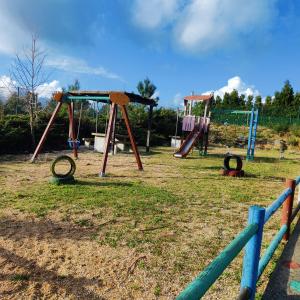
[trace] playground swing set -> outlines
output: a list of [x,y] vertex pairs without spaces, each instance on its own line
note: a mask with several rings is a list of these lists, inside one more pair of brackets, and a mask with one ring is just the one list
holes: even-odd
[[[51,127],[55,119],[63,104],[66,104],[68,108],[69,124],[69,136],[68,143],[73,152],[74,157],[78,159],[79,135],[80,125],[82,113],[82,103],[85,101],[92,101],[110,104],[109,118],[107,127],[104,151],[101,168],[99,176],[104,178],[106,169],[109,151],[114,145],[114,135],[118,108],[120,108],[126,126],[132,150],[133,150],[139,170],[143,170],[143,168],[139,153],[132,131],[126,106],[130,103],[138,103],[149,106],[148,125],[146,147],[146,151],[149,151],[150,147],[151,119],[152,119],[153,107],[157,106],[155,100],[146,98],[132,93],[113,91],[72,91],[68,92],[57,92],[53,94],[53,98],[57,103],[46,128],[31,158],[31,162],[35,161],[42,148]],[[77,134],[75,133],[74,118],[74,102],[81,102],[81,104]]]

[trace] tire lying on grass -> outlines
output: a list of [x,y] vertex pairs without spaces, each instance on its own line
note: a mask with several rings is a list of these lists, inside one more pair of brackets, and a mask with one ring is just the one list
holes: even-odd
[[[58,184],[63,184],[74,183],[75,181],[74,176],[73,176],[76,170],[76,165],[73,159],[70,157],[66,155],[61,155],[56,158],[52,163],[50,169],[53,176],[50,180],[50,183],[60,185]],[[66,162],[69,164],[69,168],[67,172],[64,173],[60,173],[56,171],[56,166],[61,162]]]
[[[229,154],[231,155],[226,155],[224,159],[224,168],[221,169],[221,175],[225,176],[238,177],[244,177],[245,174],[243,170],[242,169],[243,165],[241,157],[237,155],[233,155]],[[235,168],[231,168],[230,165],[230,160],[233,159],[236,161],[236,166]]]
[[[224,160],[224,169],[228,171],[233,171],[233,170],[237,171],[241,171],[243,166],[242,160],[240,156],[236,155],[227,155]],[[230,165],[230,160],[232,159],[236,160],[236,168],[231,168]]]

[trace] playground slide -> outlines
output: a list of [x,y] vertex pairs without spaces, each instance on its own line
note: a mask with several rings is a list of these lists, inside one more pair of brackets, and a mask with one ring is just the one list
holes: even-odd
[[193,147],[198,138],[200,139],[202,137],[204,130],[203,132],[203,128],[199,129],[199,127],[195,127],[193,131],[189,134],[179,149],[175,154],[174,152],[174,157],[179,158],[181,158],[186,157]]

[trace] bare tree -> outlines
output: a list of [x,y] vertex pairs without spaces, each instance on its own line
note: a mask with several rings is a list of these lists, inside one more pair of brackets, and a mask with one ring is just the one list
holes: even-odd
[[29,120],[33,147],[35,147],[35,124],[38,114],[38,104],[37,89],[47,81],[47,77],[44,72],[43,68],[46,56],[45,52],[39,49],[38,44],[38,38],[32,34],[31,47],[26,48],[25,47],[21,53],[16,54],[10,70],[10,76],[13,81],[16,88],[20,88],[25,91],[24,96],[26,108],[29,114]]

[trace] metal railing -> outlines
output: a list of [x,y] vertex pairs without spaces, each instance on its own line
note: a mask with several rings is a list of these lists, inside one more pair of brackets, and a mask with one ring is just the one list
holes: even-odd
[[[245,249],[243,263],[243,268],[240,293],[237,298],[239,300],[253,300],[255,297],[257,282],[273,256],[274,253],[283,238],[286,242],[289,238],[291,224],[297,215],[300,209],[300,201],[293,211],[293,204],[295,188],[300,182],[300,176],[294,180],[286,179],[286,188],[282,193],[271,205],[266,208],[258,206],[250,206],[248,216],[248,225],[195,279],[178,295],[177,300],[196,300],[201,298],[209,289],[244,247]],[[262,238],[265,224],[269,221],[272,216],[282,205],[281,227],[262,256],[261,255]]]

